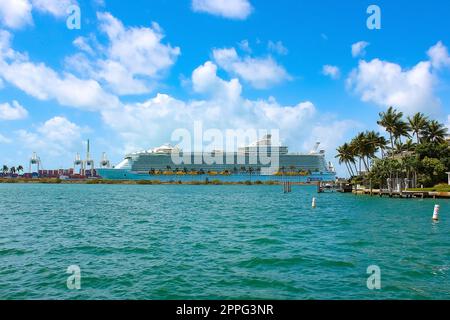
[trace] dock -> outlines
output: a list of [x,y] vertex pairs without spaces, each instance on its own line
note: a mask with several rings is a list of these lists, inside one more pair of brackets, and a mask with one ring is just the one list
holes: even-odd
[[407,190],[397,191],[385,189],[357,189],[353,190],[353,194],[360,195],[364,195],[377,196],[381,197],[386,196],[392,198],[396,197],[397,198],[418,198],[425,199],[423,198],[444,199],[450,199],[450,192],[443,192],[421,191],[409,191]]

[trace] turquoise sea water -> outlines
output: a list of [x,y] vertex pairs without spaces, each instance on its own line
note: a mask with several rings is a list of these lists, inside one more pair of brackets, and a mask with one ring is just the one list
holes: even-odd
[[[315,187],[293,187],[293,194],[283,194],[281,186],[147,186],[125,185],[3,185],[0,191],[0,299],[280,299],[450,299],[450,202],[446,200],[407,200],[337,194],[316,194]],[[81,290],[68,290],[66,269],[70,264],[81,267]],[[367,288],[367,269],[372,264],[381,268],[381,291],[372,291]],[[434,204],[441,204],[441,221],[435,224],[431,220]],[[311,209],[311,197],[317,197],[318,208]]]

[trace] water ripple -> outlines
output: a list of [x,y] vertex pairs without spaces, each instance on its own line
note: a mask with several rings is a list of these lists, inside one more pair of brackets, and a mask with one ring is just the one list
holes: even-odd
[[[284,195],[279,186],[132,186],[110,185],[0,185],[0,197],[4,199],[0,213],[0,289],[0,299],[264,299],[450,299],[450,271],[449,202],[444,200],[413,200],[385,199],[336,194],[317,194],[315,188],[295,187],[292,194]],[[367,289],[367,268],[370,264],[379,266],[382,274],[382,290],[373,292]],[[67,290],[67,267],[71,265],[79,265],[82,273],[82,289],[78,291]],[[437,224],[430,221],[435,202],[441,204],[442,220]],[[310,208],[311,197],[317,197],[317,209]]]

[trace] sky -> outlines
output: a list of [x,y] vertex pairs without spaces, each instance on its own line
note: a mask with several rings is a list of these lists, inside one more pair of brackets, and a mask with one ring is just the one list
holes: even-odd
[[[0,164],[28,167],[28,160],[33,152],[38,152],[46,169],[72,167],[76,152],[85,153],[85,140],[90,139],[93,157],[98,160],[105,151],[113,164],[120,162],[125,153],[154,147],[171,142],[172,132],[183,127],[191,131],[195,122],[202,122],[204,129],[279,129],[282,141],[294,152],[308,152],[318,140],[327,153],[327,159],[336,163],[336,148],[362,130],[380,130],[376,123],[379,113],[391,105],[408,115],[420,111],[450,126],[450,57],[447,49],[450,44],[450,3],[445,0],[416,1],[358,0],[339,1],[329,0],[310,1],[296,0],[151,0],[0,0]],[[366,23],[371,14],[366,11],[371,4],[380,8],[380,29],[369,29]],[[79,8],[80,28],[73,28],[77,21],[75,8]],[[338,174],[345,175],[345,169],[338,166]]]

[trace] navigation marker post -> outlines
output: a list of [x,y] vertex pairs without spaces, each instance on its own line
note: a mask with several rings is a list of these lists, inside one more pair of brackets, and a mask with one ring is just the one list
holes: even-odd
[[438,221],[439,219],[439,215],[440,205],[438,205],[436,204],[434,208],[433,219],[433,221]]

